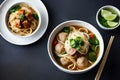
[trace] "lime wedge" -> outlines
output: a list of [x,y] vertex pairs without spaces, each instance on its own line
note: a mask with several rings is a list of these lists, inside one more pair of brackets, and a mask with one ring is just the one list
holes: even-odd
[[117,16],[117,14],[114,14],[110,11],[102,9],[101,12],[102,17],[104,17],[104,19],[109,20],[114,20]]
[[110,27],[114,27],[119,23],[117,22],[111,21],[107,21],[107,23]]
[[112,12],[107,10],[102,9],[101,12],[102,17],[103,16],[108,14],[112,14]]
[[114,20],[117,16],[117,14],[110,14],[108,15],[104,15],[104,18],[107,20]]

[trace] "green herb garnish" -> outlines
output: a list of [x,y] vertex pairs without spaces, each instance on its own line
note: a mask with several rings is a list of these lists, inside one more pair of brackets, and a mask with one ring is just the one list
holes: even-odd
[[84,42],[81,37],[78,37],[74,40],[78,43],[77,44],[84,46]]
[[69,33],[70,32],[70,28],[69,27],[65,27],[61,30],[64,32]]
[[75,48],[76,46],[77,45],[75,40],[74,39],[70,39],[70,43],[71,47]]
[[25,18],[25,17],[23,14],[19,15],[18,19],[19,18],[22,22]]
[[78,44],[75,48],[76,50],[80,50],[81,45],[80,47]]
[[14,6],[11,10],[10,8],[10,13],[12,13],[22,8],[18,5],[16,6]]
[[84,46],[84,42],[81,37],[77,37],[76,39],[70,39],[70,45],[71,47],[77,49],[75,50],[80,50],[80,47],[83,46]]
[[34,19],[39,20],[39,18],[37,14],[32,14],[32,16]]

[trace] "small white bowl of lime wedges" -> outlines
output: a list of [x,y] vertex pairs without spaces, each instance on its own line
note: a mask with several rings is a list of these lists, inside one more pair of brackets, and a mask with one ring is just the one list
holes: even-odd
[[101,7],[97,12],[96,16],[96,20],[98,24],[102,29],[107,30],[112,30],[116,28],[120,25],[120,10],[114,6],[108,5]]

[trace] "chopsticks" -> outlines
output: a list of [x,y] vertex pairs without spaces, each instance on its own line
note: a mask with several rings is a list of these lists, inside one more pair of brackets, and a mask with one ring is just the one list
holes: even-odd
[[99,80],[102,72],[107,59],[111,46],[115,37],[116,36],[111,36],[107,47],[104,55],[101,63],[97,73],[95,77],[95,80]]

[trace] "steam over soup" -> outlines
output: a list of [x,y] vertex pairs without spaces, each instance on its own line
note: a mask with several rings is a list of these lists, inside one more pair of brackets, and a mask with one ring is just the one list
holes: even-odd
[[60,65],[65,68],[71,70],[81,70],[86,68],[92,65],[96,61],[99,51],[99,41],[94,33],[89,30],[88,29],[81,26],[74,25],[70,25],[72,26],[65,27],[58,33],[53,41],[53,50],[54,56],[59,65]]
[[38,25],[39,19],[37,12],[31,7],[29,5],[22,3],[17,5],[16,5],[12,7],[9,11],[8,17],[7,20],[7,25],[8,27],[12,32],[17,34],[21,36],[26,36],[33,33],[36,29]]

